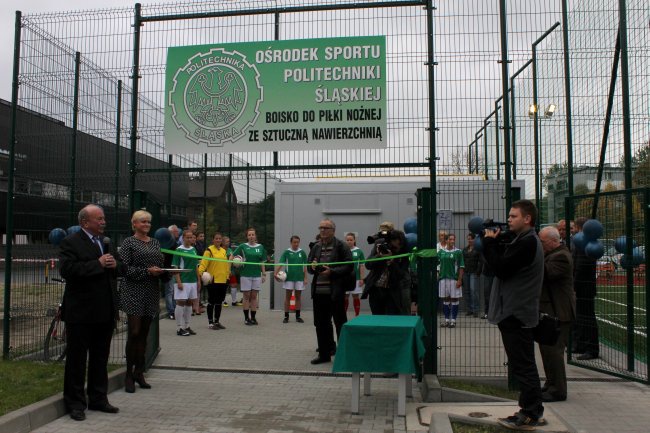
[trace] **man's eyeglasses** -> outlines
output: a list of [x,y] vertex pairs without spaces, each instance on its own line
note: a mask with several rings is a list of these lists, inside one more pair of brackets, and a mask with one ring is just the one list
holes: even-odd
[[320,230],[326,230],[333,229],[333,227],[332,227],[321,226],[317,228]]

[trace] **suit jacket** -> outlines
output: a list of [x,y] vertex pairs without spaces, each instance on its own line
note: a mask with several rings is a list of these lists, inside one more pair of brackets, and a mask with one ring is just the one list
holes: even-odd
[[[343,300],[346,290],[353,290],[355,283],[355,277],[353,273],[354,265],[350,263],[351,264],[337,265],[330,266],[331,272],[330,276],[331,284],[331,294],[332,300]],[[352,262],[352,254],[347,244],[333,237],[333,250],[330,258],[330,262]],[[307,268],[308,272],[314,276],[312,281],[311,292],[313,298],[316,288],[316,283],[318,272],[313,270],[310,265],[314,260],[319,258],[321,254],[322,245],[319,240],[310,251]]]
[[[545,254],[544,261],[544,277],[540,302],[540,311],[551,315],[555,315],[561,322],[570,322],[575,319],[576,299],[573,283],[573,264],[570,251],[563,244],[557,248]],[[553,299],[552,305],[549,293],[552,293]]]
[[121,261],[118,254],[114,253],[112,244],[109,245],[110,252],[117,261],[117,269],[104,269],[98,260],[101,255],[97,247],[83,230],[65,237],[60,246],[59,264],[61,276],[66,280],[66,284],[62,304],[63,320],[69,323],[103,323],[118,319],[117,282],[117,275],[123,273],[125,265]]

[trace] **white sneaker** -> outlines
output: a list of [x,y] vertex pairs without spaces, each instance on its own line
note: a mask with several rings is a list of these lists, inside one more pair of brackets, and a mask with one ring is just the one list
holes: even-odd
[[455,328],[456,326],[456,321],[454,320],[452,320],[448,326],[450,328]]

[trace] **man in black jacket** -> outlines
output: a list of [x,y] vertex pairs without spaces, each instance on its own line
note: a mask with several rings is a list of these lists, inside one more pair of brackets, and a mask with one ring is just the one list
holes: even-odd
[[542,245],[534,229],[537,212],[535,205],[527,200],[520,200],[513,203],[508,218],[509,232],[501,235],[500,230],[485,230],[484,241],[484,257],[496,276],[491,292],[488,318],[491,323],[498,325],[512,374],[519,384],[521,390],[519,400],[520,411],[510,417],[500,419],[499,423],[511,429],[530,430],[538,425],[543,412],[541,385],[535,360],[533,330],[539,319],[539,304],[544,272],[544,259]]
[[333,335],[332,318],[336,327],[337,339],[340,335],[341,328],[347,320],[344,304],[345,290],[353,290],[345,285],[350,281],[354,285],[353,267],[352,263],[341,265],[322,265],[318,263],[348,262],[352,261],[351,251],[345,242],[341,241],[335,237],[335,223],[328,219],[323,219],[318,226],[320,238],[310,251],[308,259],[308,272],[313,275],[311,290],[313,302],[314,316],[318,345],[318,356],[311,361],[312,364],[330,362],[336,346]]
[[[591,360],[599,357],[599,342],[598,325],[595,312],[595,298],[597,293],[596,272],[597,260],[589,257],[577,247],[572,246],[572,253],[574,269],[573,273],[574,277],[574,287],[576,295],[576,320],[574,324],[574,353],[582,353],[575,359],[582,360]],[[587,219],[582,217],[576,219],[576,229],[582,232],[582,228]]]
[[[62,305],[63,319],[66,323],[67,349],[64,379],[64,401],[72,419],[79,421],[85,420],[85,408],[110,413],[117,413],[119,409],[109,404],[107,397],[108,382],[107,367],[113,330],[118,316],[117,291],[117,273],[123,271],[123,265],[117,255],[112,255],[110,244],[104,237],[105,219],[103,209],[94,205],[88,205],[79,212],[78,219],[82,230],[65,238],[60,245],[60,275],[67,280]],[[87,359],[88,361],[88,377],[87,381],[88,403],[84,390]]]

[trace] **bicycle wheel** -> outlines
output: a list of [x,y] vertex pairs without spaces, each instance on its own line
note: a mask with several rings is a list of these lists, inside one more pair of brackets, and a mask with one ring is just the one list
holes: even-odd
[[64,359],[66,354],[66,340],[65,323],[61,321],[60,317],[56,316],[52,321],[48,330],[44,343],[44,361],[60,361]]

